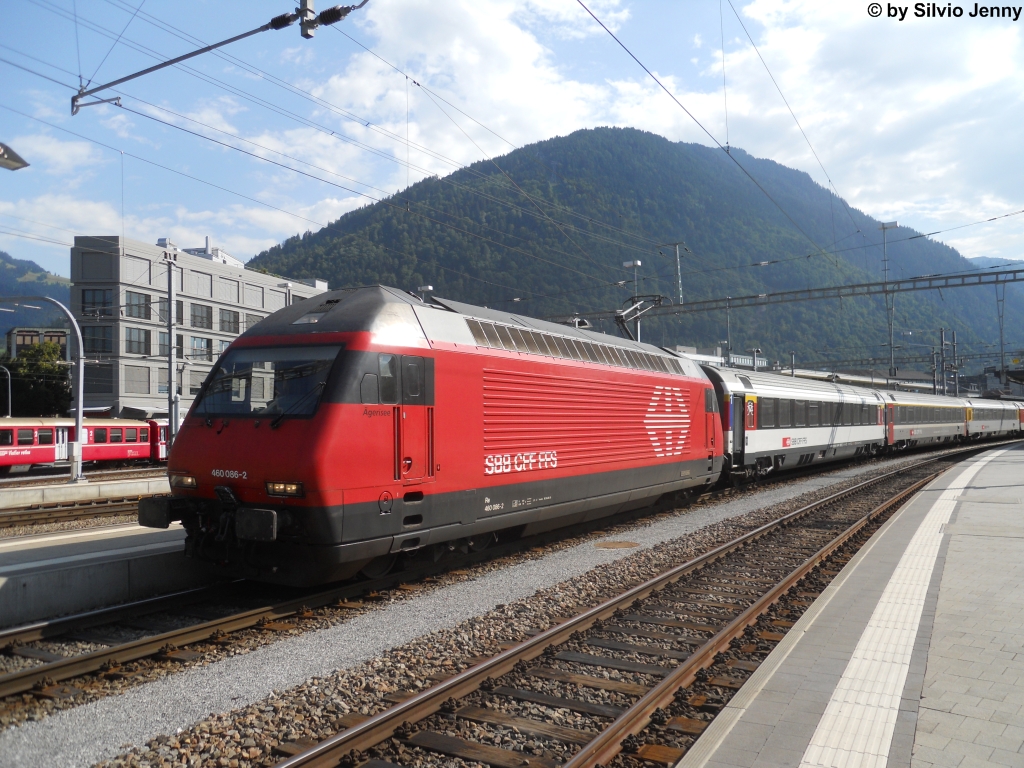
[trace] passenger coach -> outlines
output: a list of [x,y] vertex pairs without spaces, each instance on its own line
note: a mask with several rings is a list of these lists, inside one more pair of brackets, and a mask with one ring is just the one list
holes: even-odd
[[428,303],[390,287],[373,287],[328,293],[278,311],[239,337],[213,368],[179,432],[168,463],[173,495],[140,506],[140,523],[160,527],[180,519],[188,532],[186,550],[195,557],[225,563],[242,574],[289,583],[312,583],[386,571],[403,552],[431,557],[450,546],[479,547],[499,532],[532,533],[648,505],[662,495],[713,483],[721,470],[721,435],[714,392],[707,377],[693,361],[657,347],[499,311],[438,299]]

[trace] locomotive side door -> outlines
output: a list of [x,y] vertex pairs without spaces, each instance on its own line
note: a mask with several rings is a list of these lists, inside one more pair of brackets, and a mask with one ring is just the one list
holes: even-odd
[[417,356],[402,356],[402,403],[400,418],[400,454],[399,473],[402,480],[408,482],[432,481],[434,474],[432,467],[433,423],[433,360]]

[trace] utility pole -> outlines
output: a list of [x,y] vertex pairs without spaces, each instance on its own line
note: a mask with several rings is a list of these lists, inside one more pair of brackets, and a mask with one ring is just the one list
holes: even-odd
[[679,305],[683,305],[683,299],[681,277],[681,271],[680,242],[675,244],[675,250],[677,273],[677,278],[678,300]]
[[168,417],[167,449],[169,453],[178,428],[178,415],[179,395],[177,391],[175,323],[176,307],[174,277],[175,258],[172,252],[164,251],[164,259],[167,269],[167,326],[168,344],[167,357],[168,367],[167,371]]
[[896,371],[894,359],[894,304],[895,294],[889,290],[889,265],[887,255],[887,239],[886,234],[889,229],[898,228],[898,221],[883,222],[879,228],[883,233],[883,259],[884,279],[883,291],[885,300],[888,326],[890,359],[889,374],[890,379],[895,379]]
[[726,303],[727,319],[727,350],[731,358],[731,318],[730,305],[731,297],[727,297]]
[[[623,268],[632,268],[634,272],[633,291],[633,306],[636,307],[638,303],[638,269],[643,263],[639,260],[631,260],[633,261],[623,262]],[[636,341],[640,342],[640,331],[639,333],[640,320],[638,313],[635,319],[635,331]]]
[[998,283],[996,285],[996,298],[1000,338],[1000,385],[1002,389],[1005,385],[1006,381],[1005,351],[1004,340],[1004,320],[1005,298],[1005,286]]
[[795,351],[790,351],[791,359],[791,377],[795,377]]
[[957,348],[956,331],[952,330],[952,337],[953,368],[954,374],[954,396],[959,396],[959,361],[957,357]]
[[938,370],[937,357],[937,353],[933,346],[932,353],[932,364],[931,371],[932,369],[933,387],[933,395],[937,394],[937,374]]
[[942,383],[942,394],[947,396],[946,366],[945,359],[946,342],[945,337],[946,328],[940,328],[940,347]]

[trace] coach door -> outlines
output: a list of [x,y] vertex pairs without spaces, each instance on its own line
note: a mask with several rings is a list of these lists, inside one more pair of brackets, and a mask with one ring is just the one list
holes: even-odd
[[68,459],[68,431],[66,427],[55,427],[55,461],[62,461]]
[[886,415],[888,443],[890,445],[895,444],[895,405],[891,404],[887,404]]
[[399,476],[404,481],[431,481],[434,476],[432,463],[433,427],[434,410],[433,405],[433,360],[416,356],[402,356],[402,406],[400,410],[400,457]]
[[744,431],[745,395],[733,395],[732,399],[730,416],[732,432],[732,466],[739,467],[743,465],[744,442]]

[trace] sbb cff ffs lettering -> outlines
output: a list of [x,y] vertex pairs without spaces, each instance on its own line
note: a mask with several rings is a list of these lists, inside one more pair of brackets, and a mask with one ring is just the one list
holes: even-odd
[[552,469],[557,467],[557,451],[542,451],[540,452],[526,452],[514,454],[494,454],[485,456],[485,475],[490,475],[546,469]]

